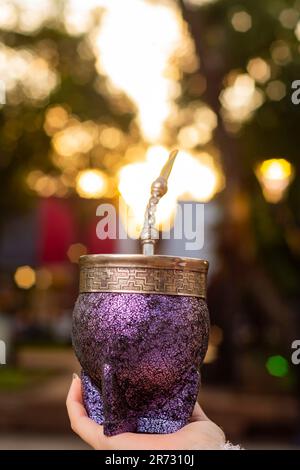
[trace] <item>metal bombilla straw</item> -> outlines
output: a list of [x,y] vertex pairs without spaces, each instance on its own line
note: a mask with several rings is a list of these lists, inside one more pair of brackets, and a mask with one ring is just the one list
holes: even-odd
[[155,217],[158,203],[163,196],[167,193],[168,187],[168,179],[174,164],[175,159],[178,153],[177,149],[171,152],[166,163],[163,168],[158,178],[152,183],[151,188],[151,195],[146,209],[143,228],[140,237],[143,249],[143,254],[147,256],[150,255],[154,255],[154,249],[156,241],[159,237],[159,233],[155,226]]

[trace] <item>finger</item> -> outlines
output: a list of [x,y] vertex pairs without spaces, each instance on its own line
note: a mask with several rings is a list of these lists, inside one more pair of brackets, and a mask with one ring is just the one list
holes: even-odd
[[222,429],[216,424],[213,421],[209,420],[208,421],[204,421],[193,424],[198,427],[197,428],[199,432],[202,436],[202,443],[206,442],[211,444],[206,448],[215,449],[220,449],[225,443],[225,435]]
[[196,402],[191,419],[189,424],[185,426],[175,433],[158,435],[159,434],[142,434],[126,433],[114,436],[110,438],[111,449],[116,450],[173,450],[196,449],[207,449],[211,446],[216,449],[220,448],[219,442],[222,442],[223,431],[207,417],[198,403]]
[[103,432],[103,426],[99,425],[88,417],[82,401],[81,381],[78,376],[73,378],[66,402],[67,409],[72,430],[77,434],[88,444],[95,449],[107,449],[107,438]]
[[110,437],[104,436],[103,428],[88,417],[82,401],[81,381],[79,377],[75,377],[72,382],[67,398],[66,402],[72,430],[82,438],[88,444],[95,449],[102,450],[112,449],[117,450],[129,450],[150,449],[155,448],[162,449],[167,448],[166,445],[170,444],[166,438],[160,439],[161,436],[144,435],[131,433],[125,433]]
[[224,444],[225,442],[225,435],[222,429],[217,425],[210,419],[206,415],[198,402],[196,402],[192,416],[190,420],[190,423],[195,423],[195,425],[198,421],[199,426],[204,426],[204,429],[211,431],[214,435],[218,435],[221,443]]
[[73,374],[73,376],[70,388],[67,397],[67,404],[70,402],[75,402],[80,403],[83,407],[82,393],[81,385],[81,381],[77,374]]
[[66,403],[72,430],[82,438],[88,444],[95,449],[102,450],[128,450],[161,449],[173,449],[175,442],[173,442],[175,434],[171,435],[160,435],[125,433],[110,437],[104,436],[103,428],[88,417],[82,401],[81,381],[79,377],[75,377],[72,382],[67,398]]
[[188,449],[193,450],[221,450],[222,446],[225,442],[225,436],[222,430],[214,423],[210,420],[205,421],[198,421],[190,423],[176,433],[179,435],[181,434],[180,439],[182,441],[188,440],[189,445]]
[[198,402],[196,402],[194,407],[192,415],[190,419],[190,422],[199,421],[210,421],[209,419],[204,412]]

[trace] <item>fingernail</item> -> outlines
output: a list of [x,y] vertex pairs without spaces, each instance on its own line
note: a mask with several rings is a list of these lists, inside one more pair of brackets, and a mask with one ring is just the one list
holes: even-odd
[[78,379],[79,379],[78,375],[75,373],[73,373],[73,380]]

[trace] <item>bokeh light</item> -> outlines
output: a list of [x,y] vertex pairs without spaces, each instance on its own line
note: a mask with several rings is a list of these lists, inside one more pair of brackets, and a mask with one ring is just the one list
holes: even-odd
[[36,288],[40,290],[47,290],[51,286],[53,281],[53,277],[51,272],[48,268],[43,267],[36,270]]
[[290,47],[288,43],[282,40],[276,40],[271,46],[271,54],[272,58],[275,63],[276,64],[280,66],[284,66],[291,62],[292,60],[292,55]]
[[37,52],[33,49],[25,48],[14,49],[7,46],[2,43],[0,46],[0,73],[1,79],[5,86],[7,93],[7,99],[8,103],[13,102],[19,102],[31,100],[42,101],[46,99],[49,95],[56,88],[59,83],[59,79],[56,72],[43,57],[39,56]]
[[256,82],[261,83],[266,83],[271,77],[271,68],[269,64],[263,59],[259,57],[257,57],[250,60],[247,65],[247,70],[249,74]]
[[98,130],[97,126],[94,122],[90,121],[84,122],[83,123],[75,121],[71,123],[67,128],[55,134],[52,141],[53,146],[57,153],[65,157],[71,157],[76,154],[89,152],[93,147],[94,143],[98,136]]
[[264,100],[263,92],[255,86],[255,80],[248,74],[238,74],[233,78],[232,83],[227,86],[220,94],[220,99],[223,109],[223,118],[231,122],[242,123],[250,119],[255,111],[263,104]]
[[283,377],[287,375],[289,371],[289,365],[287,359],[280,355],[275,355],[277,356],[273,356],[269,357],[266,363],[266,367],[270,375],[277,377]]
[[18,267],[14,275],[14,279],[17,286],[22,289],[29,289],[34,286],[34,285],[36,281],[36,276],[35,272],[30,266],[26,265]]
[[286,8],[281,11],[279,16],[279,20],[283,27],[287,28],[288,29],[294,29],[298,21],[299,17],[299,11],[296,10],[298,9],[292,8]]
[[67,0],[65,6],[63,13],[64,24],[67,31],[70,35],[80,35],[86,33],[91,30],[94,25],[94,21],[93,14],[96,8],[100,8],[106,5],[108,1],[102,0],[90,0],[82,2],[81,0]]
[[67,255],[69,259],[72,263],[78,263],[80,256],[87,254],[87,250],[86,246],[81,243],[77,243],[70,245],[70,246],[67,252]]
[[89,169],[79,172],[76,181],[76,190],[79,196],[83,198],[93,199],[94,198],[99,198],[104,196],[107,186],[106,175],[99,170],[95,169]]
[[291,163],[285,159],[282,158],[276,159],[277,158],[265,160],[256,167],[256,174],[262,188],[264,196],[267,201],[271,203],[277,203],[281,201],[292,180],[294,176],[294,171],[293,167]]
[[63,197],[68,196],[68,188],[66,184],[64,176],[58,176],[50,174],[46,174],[39,170],[33,170],[27,175],[26,180],[27,186],[33,191],[34,191],[41,197],[47,198],[52,196]]
[[51,0],[39,0],[38,2],[35,0],[0,0],[0,27],[5,30],[9,30],[13,29],[21,33],[30,34],[35,32],[48,23],[50,23],[52,19],[56,18],[59,13],[59,9],[58,2]]
[[106,148],[109,149],[115,149],[119,147],[121,143],[123,138],[123,134],[121,130],[116,128],[117,127],[111,127],[105,126],[100,133],[99,139],[101,144]]
[[250,30],[252,26],[252,18],[250,14],[243,10],[234,13],[231,18],[231,23],[234,29],[238,32],[244,33]]
[[45,118],[44,127],[45,130],[48,135],[51,136],[60,130],[65,127],[68,122],[69,116],[67,111],[63,106],[59,105],[58,106],[54,106],[47,109]]
[[274,80],[270,82],[269,82],[266,88],[266,94],[268,98],[274,101],[279,101],[283,99],[286,95],[286,91],[287,92],[285,83],[279,80]]
[[[177,138],[179,147],[186,149],[192,149],[198,146],[203,146],[212,140],[213,136],[213,132],[217,126],[217,117],[214,111],[207,106],[199,102],[195,102],[188,107],[179,112],[178,118],[181,129],[180,129]],[[185,121],[189,124],[184,125]]]

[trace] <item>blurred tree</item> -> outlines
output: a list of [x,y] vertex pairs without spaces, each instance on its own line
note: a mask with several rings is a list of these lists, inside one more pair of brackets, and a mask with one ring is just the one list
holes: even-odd
[[[95,67],[95,58],[84,42],[82,36],[71,36],[55,23],[53,28],[43,28],[35,34],[0,31],[0,40],[2,56],[7,62],[7,67],[15,67],[15,73],[18,78],[18,60],[21,67],[27,67],[27,75],[36,74],[36,82],[32,79],[31,88],[27,87],[28,77],[20,75],[20,79],[13,88],[7,90],[7,102],[0,111],[0,220],[17,211],[23,211],[36,200],[36,194],[28,188],[26,178],[32,169],[54,175],[60,175],[60,169],[52,160],[51,135],[45,128],[47,111],[57,105],[67,112],[69,121],[74,120],[110,124],[126,132],[133,116],[128,112],[116,111],[108,97],[105,87],[105,76],[100,76]],[[49,84],[45,83],[45,92],[41,95],[39,91],[43,77]],[[55,73],[56,84],[52,87],[49,78],[49,73]],[[36,68],[30,69],[30,60],[36,63]],[[42,73],[44,67],[49,67],[48,75]],[[92,155],[88,155],[87,162]]]

